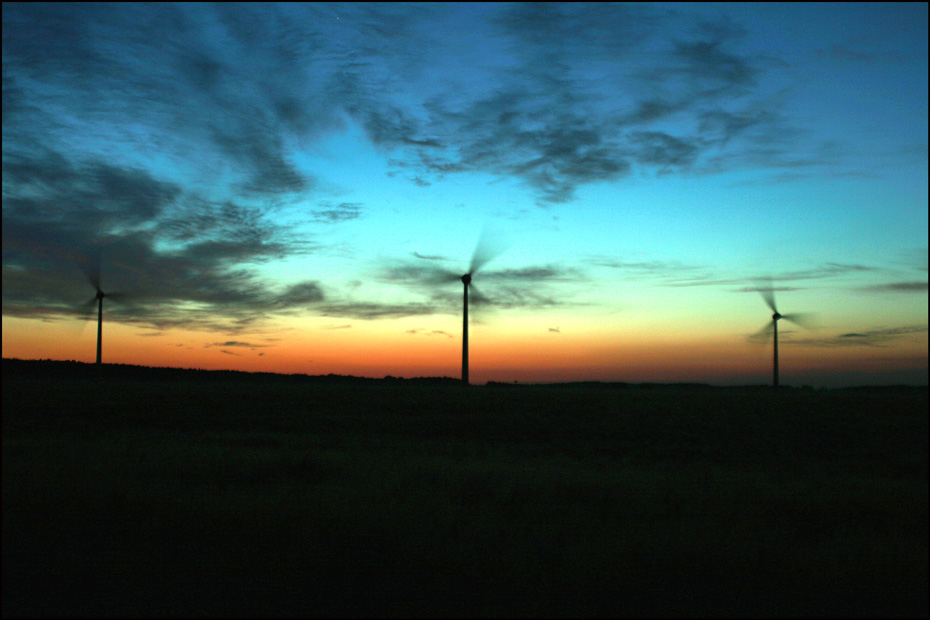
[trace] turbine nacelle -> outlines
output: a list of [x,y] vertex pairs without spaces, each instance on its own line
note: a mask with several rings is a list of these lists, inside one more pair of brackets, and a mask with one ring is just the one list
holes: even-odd
[[777,321],[782,318],[782,315],[776,311],[772,316],[773,321]]
[[461,278],[462,281],[466,286],[470,284],[471,282],[472,277],[471,273],[466,273],[468,274],[464,274]]

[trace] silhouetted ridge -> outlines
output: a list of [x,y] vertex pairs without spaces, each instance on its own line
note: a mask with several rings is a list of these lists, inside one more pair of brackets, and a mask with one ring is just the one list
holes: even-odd
[[458,385],[460,380],[445,377],[429,377],[403,378],[388,376],[381,378],[360,377],[330,374],[326,375],[287,374],[228,370],[212,370],[164,367],[152,367],[123,364],[91,364],[74,361],[26,360],[3,358],[2,369],[6,380],[16,377],[57,378],[91,378],[104,377],[114,379],[133,379],[159,381],[179,381],[220,382],[224,381],[307,382],[330,384],[359,384],[366,383]]
[[[224,382],[305,383],[324,385],[382,385],[403,386],[407,385],[462,386],[461,379],[448,377],[425,377],[407,378],[388,376],[377,378],[330,374],[322,375],[293,374],[164,367],[152,367],[124,364],[96,364],[73,361],[43,360],[28,360],[2,358],[2,370],[6,381],[22,378],[44,379],[53,378],[73,378],[160,381],[184,381],[210,383]],[[642,383],[587,381],[542,383],[516,383],[489,381],[484,387],[500,389],[527,389],[532,388],[555,389],[652,390],[766,390],[772,387],[767,384],[720,386],[702,383]],[[846,392],[865,391],[880,391],[884,393],[907,392],[927,392],[927,386],[892,385],[888,386],[862,386],[835,388],[818,388],[816,391]],[[815,391],[811,386],[783,387],[786,391],[795,392]]]

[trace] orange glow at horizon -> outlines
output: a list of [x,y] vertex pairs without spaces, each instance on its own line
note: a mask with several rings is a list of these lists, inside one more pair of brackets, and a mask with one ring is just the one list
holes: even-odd
[[[154,333],[132,326],[114,323],[104,326],[103,362],[110,363],[290,374],[419,377],[434,376],[461,377],[461,337],[443,331],[405,330],[401,321],[389,326],[362,323],[353,328],[282,329],[264,340],[252,337],[248,343],[210,333],[177,331]],[[624,382],[769,383],[772,371],[772,349],[735,338],[708,340],[655,334],[599,333],[579,330],[543,331],[537,328],[504,336],[496,329],[481,327],[470,332],[470,372],[472,383],[501,382],[617,381]],[[805,376],[834,372],[853,373],[888,372],[927,367],[926,346],[915,345],[893,349],[857,347],[807,347],[785,344],[780,349],[780,372],[786,383],[805,384]],[[16,319],[4,320],[4,358],[73,360],[91,363],[95,360],[96,330],[91,321],[81,332],[79,324]]]

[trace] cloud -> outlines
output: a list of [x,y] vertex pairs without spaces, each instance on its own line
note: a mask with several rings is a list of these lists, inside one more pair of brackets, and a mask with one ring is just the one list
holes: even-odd
[[799,339],[790,340],[791,344],[824,347],[849,347],[853,346],[882,347],[892,346],[902,339],[908,339],[928,332],[927,326],[905,326],[903,327],[879,329],[860,332],[850,332],[827,338]]
[[[519,268],[481,271],[476,274],[469,289],[469,308],[538,310],[560,306],[579,305],[564,288],[558,294],[551,285],[587,282],[587,277],[581,270],[550,265]],[[426,296],[429,301],[413,307],[418,311],[428,313],[461,314],[462,294],[461,274],[435,264],[399,263],[380,267],[374,276],[381,282],[394,285],[413,293]],[[390,306],[388,311],[393,312],[394,306]]]
[[347,302],[323,303],[315,308],[315,314],[322,316],[370,320],[388,318],[398,318],[427,315],[439,313],[448,313],[451,309],[444,305],[438,304],[417,302],[393,304],[389,303],[367,302]]
[[454,336],[446,331],[440,330],[427,330],[423,328],[416,328],[412,329],[408,329],[405,333],[412,335],[434,336],[439,335],[444,336],[448,338],[453,338]]
[[920,281],[907,281],[905,282],[895,282],[865,287],[860,290],[878,292],[918,293],[928,292],[928,283]]
[[321,210],[316,210],[312,212],[315,221],[326,223],[337,223],[360,218],[362,214],[362,207],[361,203],[352,203],[344,202],[337,205],[325,204],[328,208]]
[[143,170],[94,161],[76,162],[58,152],[42,148],[39,159],[31,159],[21,150],[5,145],[4,188],[3,228],[3,314],[9,316],[59,318],[83,315],[85,302],[95,291],[80,270],[98,271],[104,292],[123,294],[119,304],[114,294],[107,305],[109,319],[161,329],[180,326],[207,330],[240,331],[276,312],[284,312],[324,299],[318,282],[297,283],[279,292],[260,278],[255,266],[272,260],[309,253],[313,247],[270,219],[261,210],[230,201],[214,202],[181,190],[177,184],[162,180]]
[[703,269],[699,266],[686,264],[679,261],[658,260],[640,261],[633,261],[607,256],[588,256],[586,260],[589,264],[600,267],[605,267],[626,272],[624,277],[651,277],[676,278]]
[[[357,127],[388,163],[389,171],[423,188],[449,176],[476,172],[518,181],[542,206],[571,203],[581,188],[638,174],[695,174],[740,168],[764,168],[790,174],[847,173],[842,145],[816,144],[780,114],[788,88],[778,80],[781,62],[746,50],[741,26],[725,19],[699,24],[682,11],[662,6],[619,4],[516,4],[471,6],[468,36],[450,12],[458,5],[354,4],[182,4],[43,5],[12,3],[3,10],[3,315],[49,319],[83,316],[82,304],[94,293],[79,269],[100,254],[103,286],[128,294],[124,304],[106,302],[112,320],[158,329],[177,327],[232,333],[258,329],[276,315],[311,311],[348,318],[392,317],[456,311],[458,290],[433,288],[462,274],[401,265],[382,272],[383,281],[421,294],[425,299],[409,304],[335,299],[327,283],[313,280],[276,285],[264,277],[264,265],[321,251],[322,246],[295,235],[292,221],[337,224],[367,216],[378,206],[317,200],[325,167],[311,170],[302,157],[331,134]],[[583,270],[539,265],[481,273],[488,290],[474,300],[502,307],[544,308],[571,303],[540,285],[585,281]],[[737,282],[685,265],[602,260],[601,265],[682,287]],[[870,268],[852,265],[827,265],[807,273],[781,274],[779,281],[825,278]],[[414,253],[415,257],[441,265],[446,257]]]
[[[228,187],[247,196],[277,197],[304,194],[319,184],[314,175],[296,163],[295,154],[321,136],[354,122],[415,184],[426,187],[445,175],[476,171],[519,178],[542,205],[570,202],[580,186],[623,178],[637,165],[659,173],[750,163],[749,151],[767,148],[768,161],[778,161],[788,150],[773,147],[773,133],[793,142],[776,112],[778,103],[757,85],[779,62],[742,51],[743,28],[728,19],[698,23],[682,12],[658,6],[614,4],[554,5],[532,3],[483,7],[471,17],[472,36],[465,39],[448,18],[450,6],[340,5],[338,22],[328,5],[178,5],[58,6],[52,11],[13,5],[4,16],[4,114],[16,118],[30,105],[36,143],[66,147],[66,135],[91,136],[107,128],[110,142],[184,161],[190,172],[212,179],[232,174]],[[357,205],[345,203],[311,213],[317,221],[331,223],[360,217]],[[67,92],[72,116],[56,115],[55,96]],[[675,134],[663,123],[672,116],[686,121]],[[87,140],[81,149],[101,155],[97,143]],[[477,35],[486,45],[473,45]],[[597,72],[595,80],[583,68]]]
[[262,348],[272,346],[265,344],[258,344],[240,341],[228,341],[224,342],[219,342],[213,343],[205,346],[229,347],[233,347],[258,348]]
[[283,293],[274,298],[274,303],[277,307],[284,308],[298,308],[323,301],[324,295],[318,282],[314,281],[306,281],[291,285],[285,289]]
[[497,281],[531,281],[535,283],[546,281],[577,282],[587,280],[586,276],[579,270],[574,268],[564,268],[551,265],[538,267],[530,267],[518,269],[504,269],[487,271],[480,274],[480,280]]
[[699,152],[699,147],[698,143],[677,138],[662,132],[654,131],[650,132],[636,132],[631,135],[631,140],[636,149],[635,155],[638,162],[657,165],[661,171],[666,171],[671,168],[686,168],[694,162]]
[[[681,287],[698,286],[743,285],[748,281],[757,282],[761,280],[774,282],[772,291],[781,291],[798,290],[798,288],[785,284],[777,283],[789,283],[799,281],[829,279],[851,275],[873,273],[881,270],[878,268],[864,265],[829,262],[811,269],[791,271],[762,276],[758,275],[734,278],[721,276],[708,271],[691,276],[667,282],[667,286]],[[740,287],[737,292],[758,292],[758,285]]]

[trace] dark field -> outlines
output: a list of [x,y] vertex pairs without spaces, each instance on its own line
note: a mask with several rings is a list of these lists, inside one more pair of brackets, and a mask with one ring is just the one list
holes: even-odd
[[927,388],[840,390],[625,386],[460,386],[439,381],[359,381],[114,369],[98,376],[89,366],[3,362],[3,616],[926,616],[928,612],[928,489]]

